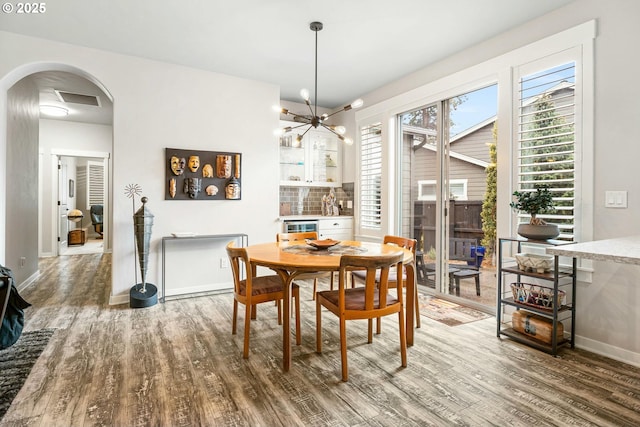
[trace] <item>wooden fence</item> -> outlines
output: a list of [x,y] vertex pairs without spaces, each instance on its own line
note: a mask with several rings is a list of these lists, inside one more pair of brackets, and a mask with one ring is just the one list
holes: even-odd
[[[450,201],[448,218],[449,236],[457,238],[472,238],[477,239],[478,245],[484,236],[481,217],[482,201]],[[436,248],[436,206],[435,201],[414,201],[414,237],[418,242],[418,249],[427,252],[432,248]]]

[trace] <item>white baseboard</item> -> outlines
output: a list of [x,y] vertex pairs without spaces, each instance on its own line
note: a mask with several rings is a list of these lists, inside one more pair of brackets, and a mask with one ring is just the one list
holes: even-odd
[[38,269],[37,271],[24,281],[17,286],[15,287],[17,288],[19,292],[21,292],[33,283],[40,275],[40,271]]
[[233,289],[233,282],[227,282],[225,283],[217,283],[207,284],[196,286],[178,288],[170,289],[166,289],[166,297],[183,296],[187,296],[191,294],[196,294],[208,292],[228,291]]
[[[197,296],[210,293],[225,293],[233,290],[233,283],[229,282],[230,283],[218,283],[189,287],[185,287],[177,289],[168,289],[166,297],[169,298],[180,298],[193,296]],[[112,295],[109,301],[109,305],[114,305],[129,304],[130,300],[129,293],[126,294]],[[158,290],[158,297],[159,301],[163,297],[160,287]]]
[[640,367],[640,353],[637,353],[611,345],[576,335],[576,347],[619,361],[638,367]]
[[130,298],[128,294],[121,294],[117,295],[111,295],[109,301],[109,305],[119,305],[126,304],[128,305],[130,301]]

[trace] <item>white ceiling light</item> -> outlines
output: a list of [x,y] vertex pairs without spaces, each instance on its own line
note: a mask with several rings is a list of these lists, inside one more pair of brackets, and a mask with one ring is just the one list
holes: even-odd
[[290,132],[301,127],[308,126],[304,132],[298,135],[296,139],[299,142],[302,138],[312,127],[317,128],[321,126],[337,135],[340,140],[344,141],[348,146],[354,142],[349,138],[343,136],[346,130],[343,126],[337,126],[324,123],[328,118],[340,112],[361,107],[363,103],[362,99],[357,99],[350,104],[335,112],[329,115],[325,114],[318,116],[317,111],[317,103],[318,99],[317,90],[317,70],[318,68],[317,63],[318,31],[322,30],[323,26],[322,22],[311,22],[310,29],[315,32],[315,91],[314,108],[310,103],[309,92],[306,88],[300,91],[301,96],[309,108],[311,115],[301,115],[291,112],[287,109],[280,106],[274,106],[275,110],[283,114],[293,116],[295,120],[303,123],[300,125],[276,130],[274,134],[279,135]]
[[51,105],[41,105],[40,108],[40,112],[43,114],[56,117],[62,117],[68,115],[68,109],[62,107]]

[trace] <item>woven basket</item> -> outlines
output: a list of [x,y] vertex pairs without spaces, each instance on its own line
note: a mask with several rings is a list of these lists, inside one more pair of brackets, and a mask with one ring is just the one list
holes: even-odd
[[[554,289],[548,287],[537,285],[517,282],[513,282],[511,286],[514,301],[519,303],[546,310],[553,310],[554,306]],[[564,291],[558,289],[559,308],[564,305],[566,295]]]

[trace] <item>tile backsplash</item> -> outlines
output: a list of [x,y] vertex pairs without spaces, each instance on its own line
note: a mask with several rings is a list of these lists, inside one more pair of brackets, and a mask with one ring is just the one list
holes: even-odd
[[[327,187],[304,187],[280,186],[279,196],[280,206],[280,215],[322,215],[322,197],[329,194],[331,188]],[[354,183],[343,183],[342,187],[334,188],[337,204],[341,201],[343,207],[340,211],[340,215],[353,215],[354,189]],[[348,201],[351,201],[351,208],[347,208]]]

